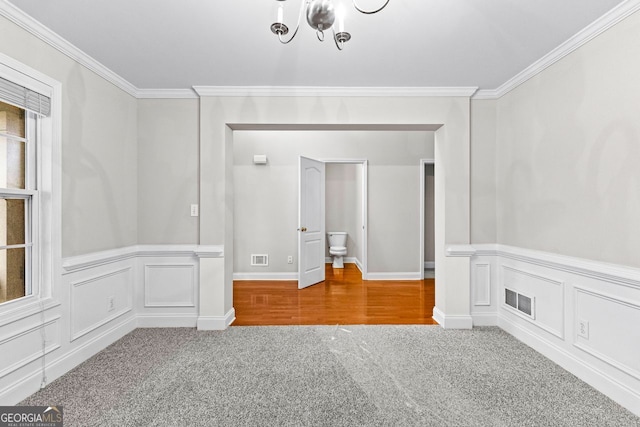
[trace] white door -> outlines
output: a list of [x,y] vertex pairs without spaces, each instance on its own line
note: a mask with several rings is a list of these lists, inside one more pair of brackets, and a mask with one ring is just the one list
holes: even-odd
[[298,287],[301,289],[325,280],[325,206],[325,163],[300,156],[299,161],[299,187],[298,256],[299,272]]

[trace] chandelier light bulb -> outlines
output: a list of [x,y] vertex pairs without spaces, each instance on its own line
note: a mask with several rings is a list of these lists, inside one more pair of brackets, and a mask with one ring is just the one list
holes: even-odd
[[278,4],[277,18],[276,22],[279,23],[283,23],[284,17],[284,5],[281,1],[279,5]]
[[337,8],[336,9],[336,15],[338,23],[338,32],[344,32],[344,28],[345,12],[343,4],[339,4]]

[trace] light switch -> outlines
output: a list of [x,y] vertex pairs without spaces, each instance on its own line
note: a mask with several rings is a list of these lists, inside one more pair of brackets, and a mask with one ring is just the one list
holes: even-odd
[[192,217],[196,217],[199,216],[199,208],[198,204],[191,204],[191,215]]

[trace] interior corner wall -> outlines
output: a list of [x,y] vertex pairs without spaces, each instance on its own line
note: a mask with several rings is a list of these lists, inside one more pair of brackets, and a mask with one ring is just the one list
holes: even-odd
[[138,225],[138,244],[194,244],[198,242],[198,217],[190,216],[190,204],[199,204],[198,183],[199,177],[198,162],[199,154],[198,135],[198,99],[140,99],[138,103]]
[[[434,142],[433,132],[369,131],[235,131],[234,136],[234,168],[235,174],[234,205],[235,217],[234,272],[239,273],[276,273],[297,272],[297,261],[293,264],[286,264],[287,255],[297,255],[297,205],[298,155],[318,159],[368,159],[368,272],[381,272],[402,273],[419,271],[419,224],[420,158],[433,158]],[[251,254],[266,254],[270,256],[268,267],[250,266]],[[267,154],[268,165],[253,165],[253,154]],[[352,202],[347,215],[359,222],[357,207]],[[327,168],[350,166],[354,165],[329,164]],[[332,227],[332,216],[328,215],[327,226]],[[329,183],[327,197],[331,196]],[[347,257],[358,256],[348,252]]]
[[497,163],[497,241],[502,244],[640,268],[640,167],[640,120],[640,12],[636,12],[498,100]]
[[18,61],[33,68],[62,83],[62,253],[64,257],[136,244],[137,235],[137,100],[73,60],[3,17],[0,17],[0,51]]
[[[635,12],[497,100],[496,184],[497,251],[475,257],[473,262],[472,311],[491,310],[499,326],[638,415],[640,406],[640,334],[635,326],[640,322],[640,183],[640,120],[640,12]],[[534,300],[531,317],[525,316],[503,303],[506,287]],[[477,118],[480,103],[472,110]]]
[[3,310],[0,314],[0,352],[3,364],[0,379],[0,404],[15,404],[40,388],[44,365],[49,380],[55,379],[137,327],[133,306],[137,268],[136,261],[126,257],[119,259],[116,267],[107,263],[70,272],[64,268],[64,259],[102,251],[109,253],[137,244],[138,197],[137,114],[137,99],[6,18],[0,15],[0,53],[10,58],[7,62],[16,62],[60,83],[60,125],[54,120],[54,146],[59,136],[61,163],[52,164],[52,175],[61,174],[61,187],[53,190],[61,193],[61,230],[54,224],[51,231],[54,256],[49,267],[53,273],[53,282],[45,284],[43,295],[35,301],[26,299],[20,310]]
[[497,239],[497,227],[496,208],[497,200],[496,189],[497,185],[496,176],[496,131],[497,123],[496,100],[471,100],[471,127],[471,219],[471,242],[476,244],[483,243],[495,243]]

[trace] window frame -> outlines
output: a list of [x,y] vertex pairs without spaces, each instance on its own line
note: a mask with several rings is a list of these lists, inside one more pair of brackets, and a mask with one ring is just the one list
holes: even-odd
[[[0,326],[22,319],[60,305],[61,257],[61,139],[62,87],[61,83],[42,73],[0,52],[0,76],[51,98],[51,114],[47,116],[39,116],[34,120],[28,120],[35,123],[32,127],[27,125],[25,139],[29,139],[31,131],[37,145],[33,159],[35,163],[35,176],[25,176],[25,187],[32,188],[18,191],[30,198],[32,240],[31,253],[31,265],[28,269],[30,275],[31,293],[23,297],[0,303]],[[14,193],[19,198],[17,191],[3,189],[2,194]],[[35,113],[26,112],[30,115]]]
[[[25,213],[24,225],[25,229],[24,244],[16,245],[0,245],[0,250],[24,248],[25,252],[25,269],[24,276],[25,295],[8,301],[0,302],[0,308],[9,302],[23,299],[39,292],[40,286],[39,280],[33,280],[39,277],[39,267],[40,240],[38,227],[40,215],[39,198],[39,170],[38,152],[40,120],[37,114],[21,108],[25,115],[25,138],[4,134],[0,134],[8,139],[25,143],[24,189],[0,188],[0,199],[8,200],[25,200]],[[0,102],[6,103],[0,97]]]

